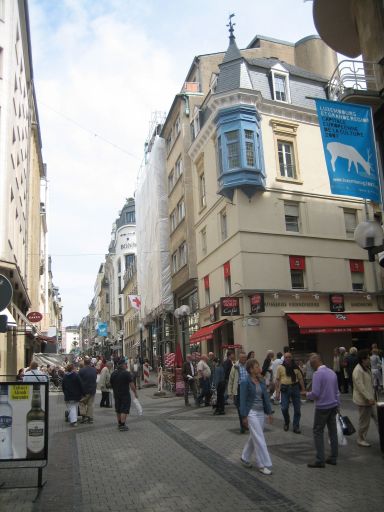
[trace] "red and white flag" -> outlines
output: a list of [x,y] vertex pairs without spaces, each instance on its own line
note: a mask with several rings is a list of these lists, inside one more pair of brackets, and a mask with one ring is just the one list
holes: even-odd
[[129,295],[129,299],[132,307],[137,310],[139,311],[141,307],[141,300],[140,296],[134,295]]

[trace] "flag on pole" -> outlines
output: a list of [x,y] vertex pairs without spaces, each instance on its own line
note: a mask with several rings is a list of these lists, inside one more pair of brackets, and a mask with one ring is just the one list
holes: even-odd
[[141,300],[140,296],[134,295],[129,295],[129,299],[132,307],[138,311],[140,310],[141,306]]

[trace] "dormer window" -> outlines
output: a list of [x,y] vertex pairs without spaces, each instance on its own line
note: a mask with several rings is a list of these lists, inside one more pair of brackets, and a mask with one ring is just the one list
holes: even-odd
[[277,64],[271,69],[272,77],[273,99],[281,102],[290,103],[291,101],[290,95],[289,78],[289,73],[281,64]]

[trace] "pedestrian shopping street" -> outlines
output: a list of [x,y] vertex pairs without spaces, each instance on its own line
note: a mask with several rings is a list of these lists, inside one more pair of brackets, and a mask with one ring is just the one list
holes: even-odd
[[[278,510],[301,512],[333,511],[361,511],[369,504],[370,510],[382,506],[382,480],[384,460],[380,451],[378,434],[372,423],[367,439],[373,444],[369,449],[356,446],[356,435],[349,438],[347,447],[341,448],[337,466],[328,466],[323,469],[309,469],[306,464],[314,459],[311,428],[313,413],[313,403],[302,404],[302,435],[284,431],[281,413],[278,406],[274,406],[275,412],[273,426],[266,425],[266,438],[273,464],[273,476],[263,476],[254,469],[244,468],[240,463],[241,450],[248,436],[239,434],[237,413],[233,405],[227,406],[225,416],[213,416],[211,408],[184,407],[184,398],[172,395],[162,398],[154,397],[155,387],[139,390],[139,396],[145,413],[139,417],[133,409],[128,420],[129,432],[118,432],[113,409],[99,408],[100,393],[96,395],[95,418],[94,424],[71,428],[64,421],[65,404],[61,393],[50,393],[50,434],[49,461],[43,475],[47,482],[35,503],[36,489],[0,490],[0,511],[70,511],[99,512],[128,510],[132,512],[179,512],[197,510],[227,512],[235,509],[266,512]],[[34,485],[37,477],[36,470],[0,470],[0,481],[5,486]],[[357,412],[350,395],[342,395],[342,410],[357,426]]]

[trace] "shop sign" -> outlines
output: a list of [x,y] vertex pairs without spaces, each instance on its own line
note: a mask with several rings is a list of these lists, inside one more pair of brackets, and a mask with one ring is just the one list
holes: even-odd
[[250,296],[250,300],[251,314],[265,312],[264,293],[257,293]]
[[240,315],[240,307],[239,303],[240,301],[238,297],[222,297],[221,299],[220,297],[221,312],[221,316],[225,316]]
[[345,312],[344,295],[340,294],[333,294],[329,296],[330,304],[330,311],[333,312]]
[[31,312],[27,315],[27,318],[30,322],[34,323],[38,323],[39,322],[42,320],[43,316],[40,312]]
[[242,344],[225,344],[220,347],[223,349],[241,349],[243,348]]

